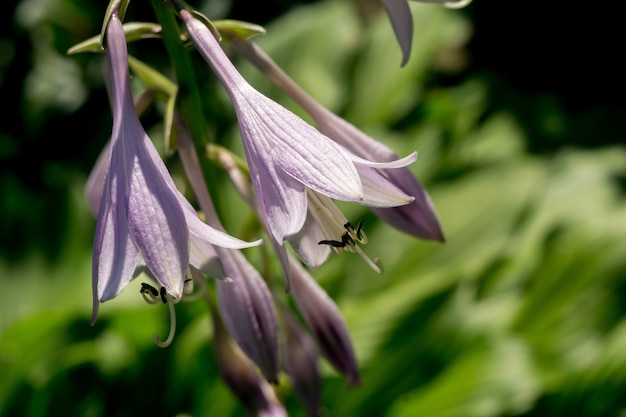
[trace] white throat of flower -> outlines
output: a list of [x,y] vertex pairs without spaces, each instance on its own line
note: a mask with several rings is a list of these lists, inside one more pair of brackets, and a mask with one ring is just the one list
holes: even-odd
[[368,241],[367,237],[361,227],[361,221],[355,228],[346,218],[336,205],[331,198],[307,188],[308,206],[308,210],[319,227],[325,239],[317,243],[330,246],[338,255],[343,250],[359,254],[374,271],[380,275],[383,271],[383,267],[379,258],[370,259],[363,251],[358,244],[365,245]]

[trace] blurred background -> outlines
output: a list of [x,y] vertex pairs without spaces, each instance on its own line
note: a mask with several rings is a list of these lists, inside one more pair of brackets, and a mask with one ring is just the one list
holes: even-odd
[[[449,10],[437,5],[411,3],[415,29],[411,61],[400,69],[400,52],[388,20],[377,0],[265,1],[261,11],[255,1],[210,1],[193,3],[213,18],[234,18],[264,25],[268,32],[256,41],[307,91],[332,110],[403,155],[418,150],[419,158],[412,168],[428,190],[439,213],[447,241],[443,244],[414,239],[380,222],[362,207],[343,206],[349,219],[363,219],[370,242],[364,251],[383,260],[387,272],[378,277],[356,256],[333,257],[313,274],[341,308],[354,342],[364,384],[348,390],[345,378],[323,362],[323,416],[626,416],[626,123],[623,40],[616,10],[561,2],[537,6],[492,0],[476,0],[464,10]],[[159,349],[150,337],[167,333],[167,309],[143,303],[134,282],[118,298],[102,305],[96,326],[88,325],[91,312],[91,250],[95,221],[83,198],[83,185],[112,128],[100,54],[66,55],[69,47],[99,33],[106,4],[81,0],[21,0],[0,15],[0,89],[3,102],[0,127],[0,416],[131,416],[146,413],[162,416],[241,416],[245,411],[219,378],[212,351],[208,313],[200,301],[178,305],[178,334],[170,348]],[[213,137],[237,151],[238,135],[232,107],[207,68],[198,67]],[[227,229],[238,237],[245,233],[237,199],[227,181],[215,185]],[[306,117],[291,101],[234,54],[236,65],[259,90]],[[159,40],[130,44],[130,53],[156,67],[165,68],[168,60]],[[306,415],[286,381],[276,389],[292,416]],[[148,3],[131,2],[126,20],[155,21]],[[142,119],[158,143],[160,112],[156,107]],[[181,171],[172,158],[172,173]]]

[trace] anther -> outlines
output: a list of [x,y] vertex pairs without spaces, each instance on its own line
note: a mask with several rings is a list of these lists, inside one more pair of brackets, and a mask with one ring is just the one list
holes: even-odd
[[154,304],[157,303],[157,298],[159,294],[158,290],[154,287],[148,284],[142,282],[140,292],[142,295],[145,301],[150,304]]

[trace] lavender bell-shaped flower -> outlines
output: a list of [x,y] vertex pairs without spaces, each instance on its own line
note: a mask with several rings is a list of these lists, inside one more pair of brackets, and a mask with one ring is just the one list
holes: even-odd
[[100,303],[115,297],[132,278],[137,267],[145,266],[161,287],[161,297],[165,300],[179,300],[183,292],[185,272],[190,264],[207,273],[219,276],[223,274],[212,245],[234,248],[242,248],[257,245],[260,241],[250,243],[242,241],[210,227],[201,221],[193,208],[177,189],[157,151],[144,130],[135,112],[130,86],[126,40],[122,24],[114,13],[109,20],[106,35],[106,58],[113,112],[113,127],[103,181],[96,178],[103,170],[97,167],[95,176],[87,185],[94,188],[87,191],[92,205],[97,204],[97,188],[102,187],[94,244],[92,275],[94,304],[92,318],[94,323]]
[[[378,172],[375,168],[401,168],[415,161],[415,153],[401,160],[381,163],[364,159],[355,155],[325,136],[293,113],[266,97],[250,86],[232,64],[205,23],[195,18],[187,10],[182,10],[181,14],[193,43],[215,72],[233,101],[241,130],[243,146],[249,166],[262,217],[269,231],[270,238],[280,258],[287,280],[287,291],[289,291],[289,264],[284,243],[301,231],[307,218],[309,197],[313,194],[327,198],[357,203],[374,207],[391,207],[410,203],[414,198],[404,193]],[[341,229],[337,235],[328,240],[344,246],[343,237],[347,230]]]
[[[239,53],[247,59],[311,115],[321,132],[356,155],[369,160],[380,162],[396,161],[399,157],[391,149],[367,135],[353,125],[328,110],[310,96],[296,83],[257,45],[247,38],[234,35],[228,38]],[[438,216],[430,197],[422,185],[415,177],[408,167],[379,171],[389,180],[405,193],[416,198],[413,202],[398,207],[380,208],[372,207],[371,209],[377,216],[397,229],[421,238],[443,241],[444,237]],[[311,260],[306,263],[313,267]],[[305,241],[301,244],[311,244]]]
[[[248,356],[257,364],[268,381],[276,383],[278,379],[278,340],[277,319],[271,294],[265,282],[257,271],[239,251],[214,247],[222,263],[225,275],[233,281],[229,282],[216,281],[219,309],[229,333]],[[203,176],[198,157],[186,126],[179,117],[174,117],[174,131],[178,140],[180,157],[199,204],[209,224],[222,231],[223,227],[215,211],[206,182]]]
[[[213,326],[213,336],[215,357],[220,374],[233,393],[234,393],[252,416],[284,417],[287,415],[283,407],[277,399],[271,385],[258,373],[256,365],[229,336],[211,300],[209,304]],[[202,286],[203,278],[192,268],[192,274],[197,282]]]

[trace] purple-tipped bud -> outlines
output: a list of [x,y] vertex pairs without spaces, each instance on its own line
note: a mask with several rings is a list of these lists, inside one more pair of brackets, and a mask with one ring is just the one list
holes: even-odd
[[285,346],[283,350],[284,365],[286,373],[290,376],[294,390],[306,408],[311,417],[320,416],[321,380],[318,365],[318,352],[313,341],[305,330],[291,312],[282,308],[283,327],[285,331]]
[[305,320],[313,336],[322,355],[339,371],[347,376],[349,386],[355,386],[360,384],[360,378],[357,364],[351,340],[345,323],[340,311],[334,302],[328,295],[295,259],[290,258],[290,262],[292,274],[292,293],[298,308]]
[[216,281],[216,285],[219,309],[229,334],[235,339],[241,348],[260,368],[263,374],[269,382],[274,383],[278,382],[278,372],[279,366],[277,320],[271,294],[265,282],[257,271],[245,258],[240,252],[224,250],[216,247],[227,276],[232,279],[232,282]]
[[277,400],[270,384],[259,374],[256,366],[228,335],[215,311],[213,313],[215,357],[221,377],[246,409],[253,415],[283,417],[287,414]]

